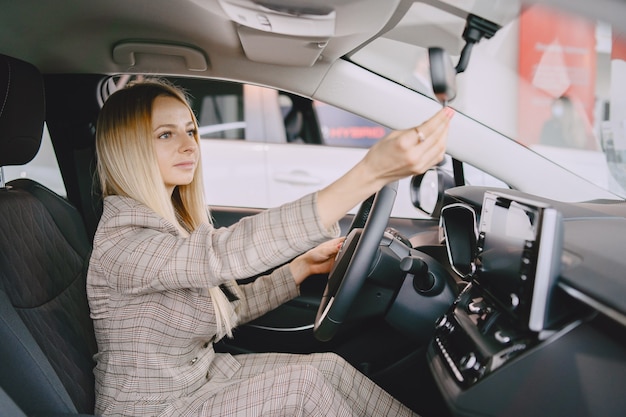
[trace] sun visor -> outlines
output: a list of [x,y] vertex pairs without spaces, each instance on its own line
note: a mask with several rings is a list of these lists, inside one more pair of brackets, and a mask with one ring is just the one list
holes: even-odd
[[273,64],[293,66],[312,66],[318,60],[328,41],[335,33],[335,25],[336,13],[330,6],[312,3],[308,5],[300,4],[288,4],[279,0],[264,1],[238,0],[218,0],[221,6],[230,19],[238,24],[237,30],[240,41],[246,56],[252,61]]
[[295,37],[283,35],[278,35],[252,29],[241,25],[238,29],[238,33],[242,46],[247,57],[253,61],[264,63],[293,66],[312,66],[319,58],[327,44],[328,38]]

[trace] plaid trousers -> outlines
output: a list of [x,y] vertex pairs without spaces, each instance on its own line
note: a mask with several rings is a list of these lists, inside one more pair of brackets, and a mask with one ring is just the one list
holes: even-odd
[[329,416],[415,416],[415,414],[339,356],[333,353],[318,353],[303,355],[272,353],[238,355],[234,357],[242,366],[228,381],[224,381],[225,387],[205,400],[198,409],[197,416],[267,417],[290,416]]

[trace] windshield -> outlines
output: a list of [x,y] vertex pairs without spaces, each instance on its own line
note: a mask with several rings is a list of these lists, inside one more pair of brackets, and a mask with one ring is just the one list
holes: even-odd
[[[507,138],[518,142],[582,177],[619,196],[626,197],[626,80],[626,39],[614,33],[609,25],[538,5],[520,8],[509,3],[495,18],[502,26],[493,37],[481,39],[472,49],[467,69],[457,75],[457,96],[450,106],[497,131]],[[396,27],[351,56],[351,60],[358,64],[430,97],[434,97],[429,77],[428,46],[444,47],[456,65],[465,42],[461,36],[466,24],[464,14],[443,11],[423,3],[415,3]],[[480,15],[488,19],[495,11],[489,10]],[[419,37],[418,33],[427,33],[429,38]]]

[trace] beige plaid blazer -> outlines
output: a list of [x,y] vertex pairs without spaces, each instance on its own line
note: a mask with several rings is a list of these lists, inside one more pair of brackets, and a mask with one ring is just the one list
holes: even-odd
[[[213,347],[216,331],[215,315],[207,288],[253,276],[283,264],[299,254],[330,238],[338,236],[340,228],[336,224],[329,230],[324,230],[316,212],[316,194],[311,194],[299,200],[245,219],[228,228],[217,229],[205,224],[186,238],[180,236],[175,227],[142,204],[128,197],[112,196],[105,198],[103,212],[94,240],[87,281],[87,291],[98,347],[94,372],[96,381],[96,413],[107,415],[157,415],[161,413],[180,415],[198,407],[198,395],[206,396],[223,388],[224,384],[241,366],[231,355],[215,353]],[[240,323],[254,319],[297,295],[298,290],[288,268],[284,266],[250,284],[240,286],[245,297],[237,301]]]

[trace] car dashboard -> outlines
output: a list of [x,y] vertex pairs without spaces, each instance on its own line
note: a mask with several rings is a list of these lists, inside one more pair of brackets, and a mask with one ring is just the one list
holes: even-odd
[[445,314],[440,317],[428,349],[429,366],[452,414],[456,416],[577,415],[620,415],[626,407],[626,400],[622,394],[626,379],[626,306],[623,298],[626,288],[623,272],[626,264],[619,241],[626,232],[626,203],[602,201],[585,203],[562,203],[510,190],[481,187],[455,187],[446,192],[440,223],[451,268],[468,283]]

